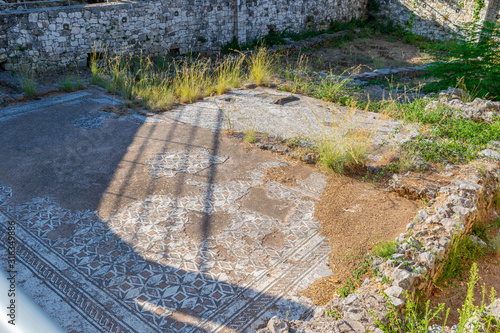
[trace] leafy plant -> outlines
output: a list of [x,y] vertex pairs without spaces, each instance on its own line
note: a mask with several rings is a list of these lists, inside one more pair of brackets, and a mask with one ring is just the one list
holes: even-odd
[[453,237],[449,254],[441,273],[437,280],[437,284],[442,284],[454,278],[460,277],[464,272],[470,268],[472,263],[480,256],[484,253],[484,249],[483,249],[472,241],[471,241],[469,237],[463,237],[457,230]]
[[426,90],[437,90],[453,86],[459,81],[463,82],[464,86],[470,89],[477,89],[478,96],[482,97],[487,96],[494,98],[500,98],[500,44],[497,42],[500,37],[500,23],[485,22],[481,27],[474,23],[464,25],[455,36],[455,43],[449,43],[447,53],[434,53],[440,61],[428,68],[429,73],[438,81],[428,84]]

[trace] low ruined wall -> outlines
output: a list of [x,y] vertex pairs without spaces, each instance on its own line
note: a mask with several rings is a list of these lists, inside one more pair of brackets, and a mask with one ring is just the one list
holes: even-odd
[[476,23],[481,24],[485,21],[493,22],[500,19],[500,1],[496,0],[484,0],[484,7],[478,7],[478,1],[474,0],[374,0],[380,5],[380,11],[378,14],[386,16],[396,21],[415,34],[427,37],[436,40],[446,40],[451,38],[450,32],[457,31],[457,27],[467,23],[478,22]]
[[[365,280],[362,286],[345,298],[337,297],[319,309],[309,321],[287,321],[274,316],[265,327],[257,333],[271,333],[276,331],[276,327],[288,327],[297,332],[371,332],[384,333],[377,326],[377,319],[383,321],[387,320],[388,301],[399,311],[405,306],[405,292],[415,295],[417,291],[423,294],[428,294],[434,286],[433,282],[440,274],[451,251],[454,237],[467,237],[475,222],[482,220],[484,216],[489,216],[494,194],[500,190],[500,159],[480,159],[463,168],[449,186],[441,187],[436,198],[430,201],[430,206],[420,210],[413,222],[408,224],[407,231],[396,238],[397,252],[387,259],[375,258],[373,264],[375,277]],[[500,156],[500,142],[494,142],[491,150],[496,157]]]
[[[416,195],[422,197],[428,194],[430,199],[427,207],[419,211],[413,220],[406,227],[406,231],[396,238],[396,251],[388,258],[373,257],[373,275],[365,280],[360,288],[345,298],[337,297],[318,309],[310,320],[306,321],[299,320],[289,321],[274,317],[268,322],[267,326],[256,333],[272,333],[285,326],[295,332],[370,332],[383,333],[376,321],[384,322],[388,320],[388,308],[394,306],[397,311],[401,311],[405,306],[406,296],[413,297],[418,294],[429,296],[435,286],[434,282],[441,274],[459,237],[467,237],[475,224],[498,215],[494,208],[495,196],[500,192],[500,141],[490,141],[485,149],[478,153],[478,158],[466,166],[448,165],[444,169],[453,174],[453,179],[449,185],[420,191]],[[489,122],[500,112],[500,103],[476,99],[472,102],[463,103],[456,98],[465,92],[458,89],[451,88],[442,92],[438,101],[429,104],[427,108],[434,108],[440,105],[454,109],[454,117]],[[412,195],[407,191],[399,191],[404,185],[401,180],[407,176],[393,175],[393,181],[387,189],[405,195]],[[435,326],[430,332],[451,332]],[[495,310],[490,313],[500,321],[500,311]],[[474,241],[480,246],[489,246],[476,237]],[[500,304],[500,298],[493,303]]]
[[365,14],[367,0],[199,0],[157,0],[155,1],[129,1],[120,3],[38,9],[23,11],[0,12],[0,64],[28,64],[32,67],[64,66],[75,62],[85,63],[96,45],[99,50],[107,49],[116,52],[128,51],[141,52],[150,55],[162,55],[168,52],[173,54],[201,51],[216,51],[235,37],[242,43],[267,34],[270,30],[281,31],[288,29],[294,31],[303,31],[309,29],[316,29],[332,20],[348,20],[354,17],[362,18]]

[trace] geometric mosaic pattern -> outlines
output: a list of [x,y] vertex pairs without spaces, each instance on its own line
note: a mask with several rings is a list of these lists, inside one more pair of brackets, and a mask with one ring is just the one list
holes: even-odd
[[113,114],[111,114],[107,112],[95,112],[95,114],[89,115],[85,115],[79,118],[74,121],[74,125],[75,127],[79,127],[87,129],[93,129],[101,127],[104,123],[103,120],[106,119],[113,118]]
[[[315,173],[291,186],[262,180],[265,168],[287,164],[281,159],[258,165],[251,161],[244,165],[253,167],[247,174],[232,180],[211,184],[204,183],[205,176],[182,177],[182,181],[197,189],[185,195],[165,195],[163,191],[152,190],[150,195],[133,201],[114,215],[104,218],[89,210],[69,210],[51,197],[35,197],[23,203],[11,200],[17,189],[0,185],[0,257],[6,257],[8,220],[16,222],[18,284],[67,332],[253,332],[267,319],[274,315],[296,319],[307,315],[314,307],[298,293],[318,278],[331,274],[326,264],[330,249],[318,231],[320,227],[313,217],[314,207],[326,184],[326,176]],[[81,118],[87,108],[93,110],[120,103],[117,99],[90,90],[67,94],[18,106],[8,107],[0,111],[0,122],[58,105],[70,104],[77,115],[70,125],[96,131],[104,124],[116,129],[118,121],[134,121],[140,123],[188,123],[217,130],[223,122],[221,110],[210,101],[204,101],[162,114],[145,116],[138,113],[126,117],[92,110]],[[212,155],[210,150],[201,148],[181,151],[161,151],[136,164],[135,170],[153,177],[174,177],[179,173],[196,174],[216,164],[224,163],[229,157]],[[146,125],[157,130],[178,130],[177,125]],[[287,112],[292,105],[269,112],[270,116]],[[264,210],[259,204],[272,202],[276,210]],[[277,124],[275,120],[266,120],[266,125]],[[6,261],[0,261],[0,269],[5,269]],[[251,91],[239,91],[247,95]]]
[[[104,120],[113,118],[122,121],[126,120],[133,121],[140,124],[149,123],[174,122],[167,118],[159,116],[146,116],[140,115],[135,113],[127,116],[122,116],[116,113],[101,111],[95,111],[77,118],[74,122],[74,126],[90,130],[102,127],[104,124]],[[92,101],[92,99],[83,99],[86,101]],[[93,101],[97,101],[94,98]]]
[[[204,194],[175,198],[162,195],[153,195],[143,200],[135,202],[118,214],[104,221],[93,211],[70,211],[62,208],[52,198],[37,198],[20,205],[10,205],[11,188],[0,186],[0,214],[17,222],[18,251],[19,261],[83,316],[99,332],[238,332],[255,331],[254,321],[276,314],[288,312],[292,318],[307,312],[309,307],[292,296],[298,291],[292,288],[326,262],[329,250],[318,233],[319,225],[313,218],[314,201],[303,195],[312,193],[305,186],[288,187],[275,182],[263,183],[264,168],[283,164],[277,161],[260,165],[245,179],[211,186],[189,179],[188,184],[204,188]],[[243,209],[240,203],[251,187],[264,187],[271,199],[293,202],[291,212],[284,221]],[[193,239],[186,231],[190,216],[194,211],[203,214],[225,213],[230,219],[223,230],[202,240]],[[268,235],[278,232],[284,236],[281,248],[268,247],[263,240]],[[321,191],[325,184],[324,176],[313,173],[308,181]],[[4,246],[6,239],[6,223],[0,223],[0,244]],[[200,151],[205,161],[213,158]],[[172,170],[189,170],[178,166]],[[0,246],[0,255],[6,250]]]
[[220,164],[226,161],[228,157],[226,156],[212,156],[206,147],[195,150],[189,150],[174,152],[166,152],[156,153],[153,158],[147,161],[150,175],[156,178],[163,176],[170,178],[174,177],[178,173],[194,174],[215,164]]

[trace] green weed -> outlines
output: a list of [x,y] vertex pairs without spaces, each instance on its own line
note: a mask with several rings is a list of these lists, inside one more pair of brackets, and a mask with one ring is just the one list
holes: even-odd
[[[387,317],[385,321],[376,318],[376,323],[381,330],[386,333],[427,333],[433,321],[441,321],[443,327],[447,326],[446,325],[450,309],[445,309],[445,304],[442,303],[431,309],[429,300],[422,305],[418,300],[414,300],[407,291],[404,296],[406,300],[406,306],[401,316],[388,297],[388,308]],[[495,318],[486,312],[486,304],[485,300],[486,292],[484,286],[482,288],[482,299],[480,305],[474,305],[474,288],[479,280],[477,264],[473,263],[470,269],[469,281],[467,285],[467,295],[464,300],[461,311],[459,309],[460,317],[457,332],[497,332],[498,327],[495,326]],[[489,297],[489,302],[493,302],[496,296],[496,291],[492,288]],[[473,321],[474,317],[482,317],[481,320]],[[444,314],[443,321],[440,320]]]
[[374,254],[378,256],[383,258],[388,257],[395,253],[397,246],[395,242],[391,241],[386,241],[388,242],[381,242],[377,243],[375,247],[373,249]]
[[423,125],[425,130],[413,140],[403,144],[403,148],[409,156],[420,156],[426,161],[431,161],[445,163],[462,163],[469,162],[477,157],[478,152],[486,148],[488,142],[500,137],[500,121],[495,121],[491,124],[487,124],[483,122],[478,122],[468,119],[460,119],[453,116],[454,111],[444,106],[439,106],[435,109],[425,110],[429,101],[424,99],[418,99],[410,103],[400,103],[393,100],[384,101],[380,103],[382,111],[394,118],[403,120],[407,122],[418,122]]
[[340,296],[344,298],[353,293],[358,286],[363,282],[362,278],[366,276],[369,271],[371,266],[372,258],[367,252],[362,250],[355,253],[352,252],[346,257],[356,261],[357,261],[357,265],[353,272],[352,277],[346,279],[344,283],[341,286],[338,291]]
[[386,299],[388,303],[387,310],[387,319],[383,322],[376,318],[376,322],[381,330],[385,333],[427,333],[431,322],[436,319],[439,319],[440,315],[445,314],[444,325],[446,323],[449,312],[449,308],[445,313],[445,305],[441,304],[434,308],[430,308],[430,301],[426,301],[424,309],[419,308],[418,300],[413,300],[410,294],[407,291],[404,296],[406,300],[406,306],[403,313],[403,316],[401,316],[388,297]]
[[[482,286],[482,297],[481,304],[477,306],[474,303],[474,288],[479,280],[478,268],[475,263],[471,266],[469,281],[467,285],[467,294],[461,310],[459,310],[460,318],[457,332],[487,332],[485,333],[491,332],[494,323],[495,317],[487,314],[485,301],[486,291],[484,286]],[[478,317],[482,314],[485,314],[482,321],[475,324],[470,321],[472,317]],[[494,302],[496,295],[496,291],[492,288],[490,295],[490,302]]]
[[500,230],[499,230],[497,235],[493,237],[489,240],[489,243],[494,253],[495,253],[498,255],[500,255]]
[[342,316],[338,311],[334,310],[330,310],[328,311],[327,312],[327,316],[331,318],[332,318],[333,321],[341,319]]
[[17,74],[19,78],[21,89],[26,98],[32,99],[36,97],[37,85],[35,78],[35,73],[33,70],[26,66],[22,66],[17,72]]
[[443,53],[434,53],[440,61],[428,68],[429,73],[437,80],[425,86],[427,91],[437,91],[451,86],[455,86],[459,81],[470,90],[475,88],[479,97],[488,96],[494,98],[500,98],[500,46],[497,39],[500,38],[500,22],[493,23],[486,22],[481,28],[473,25],[464,25],[455,36],[455,43],[447,43],[447,52]]
[[442,285],[447,282],[448,283],[453,279],[458,278],[463,275],[464,272],[468,270],[473,262],[483,255],[485,250],[470,240],[470,237],[464,237],[457,231],[454,235],[452,241],[449,254],[441,273],[436,282],[438,285]]
[[68,92],[72,92],[83,88],[84,87],[84,83],[83,82],[80,78],[72,76],[65,76],[60,83],[61,89],[64,91]]
[[254,129],[253,128],[248,130],[247,129],[245,137],[245,141],[249,143],[255,143],[257,140],[256,133]]

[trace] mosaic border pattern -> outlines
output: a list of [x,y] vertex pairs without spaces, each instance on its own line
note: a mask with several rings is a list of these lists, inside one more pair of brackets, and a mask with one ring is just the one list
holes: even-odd
[[[119,214],[105,221],[91,211],[71,212],[62,208],[52,198],[36,198],[26,203],[14,206],[8,203],[13,190],[0,186],[0,211],[17,222],[19,229],[18,249],[19,261],[77,311],[99,331],[126,332],[130,331],[155,332],[245,331],[273,305],[285,303],[301,313],[308,311],[308,307],[289,300],[288,292],[295,283],[326,261],[329,250],[317,232],[319,224],[312,219],[314,203],[303,198],[304,193],[312,193],[314,183],[320,186],[325,180],[315,174],[302,185],[292,188],[273,182],[263,183],[261,179],[266,167],[282,165],[281,161],[263,164],[243,180],[211,185],[189,180],[190,185],[198,186],[211,193],[210,201],[205,195],[177,198],[156,195],[132,204]],[[254,186],[264,186],[271,198],[296,202],[294,212],[288,218],[287,226],[272,218],[255,212],[242,210],[238,201]],[[198,243],[182,232],[188,220],[187,214],[195,211],[207,213],[224,212],[232,217],[231,225],[222,232]],[[286,234],[285,244],[281,251],[258,244],[250,248],[243,240],[245,232],[258,240],[277,228]],[[173,314],[179,311],[190,311],[197,323],[175,321]],[[194,159],[192,164],[193,170],[198,170],[214,157],[202,155],[206,158]],[[5,241],[5,226],[0,226],[2,245]],[[298,265],[289,264],[290,259],[302,263]],[[220,256],[221,249],[227,252],[225,256]]]

